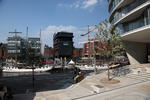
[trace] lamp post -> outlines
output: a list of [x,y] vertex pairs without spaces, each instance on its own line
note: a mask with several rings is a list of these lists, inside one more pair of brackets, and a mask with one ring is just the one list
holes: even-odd
[[35,88],[35,84],[34,80],[35,82],[34,71],[35,67],[34,66],[35,56],[33,48],[31,48],[33,45],[34,47],[34,43],[32,41],[30,47],[30,58],[32,67],[32,91],[33,93]]
[[[91,55],[90,53],[91,53],[91,50],[90,49],[91,49],[91,46],[90,46],[90,32],[92,32],[90,31],[90,26],[88,25],[88,32],[84,34],[82,34],[81,36],[85,36],[88,35],[88,63],[90,63]],[[88,65],[89,65],[89,64]]]
[[[90,30],[89,24],[88,26],[88,32],[84,34],[83,34],[80,36],[84,36],[88,35],[88,58],[90,58],[89,60],[91,59],[91,54],[90,55],[91,51],[90,49],[91,49],[90,41],[90,37],[89,39],[90,35],[90,31],[91,32],[95,30],[97,26],[95,24],[95,28],[92,30]],[[94,72],[96,73],[97,72],[96,67],[95,60],[96,62],[95,55],[95,43],[94,45],[95,39],[93,39],[93,52],[94,62],[93,60],[94,66]],[[91,61],[89,61],[89,62],[90,62]]]
[[97,73],[96,64],[96,57],[95,52],[96,54],[95,47],[95,37],[93,40],[93,58],[94,62],[93,60],[94,69],[95,75]]

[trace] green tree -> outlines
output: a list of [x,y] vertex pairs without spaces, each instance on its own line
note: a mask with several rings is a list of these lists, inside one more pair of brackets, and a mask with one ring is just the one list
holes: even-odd
[[100,54],[103,58],[104,62],[107,64],[108,68],[108,80],[110,80],[109,64],[110,60],[111,60],[117,56],[118,56],[124,53],[124,49],[123,44],[121,40],[120,34],[118,34],[117,29],[116,31],[114,26],[109,24],[107,20],[106,20],[102,23],[101,23],[97,26],[98,30],[97,34],[96,35],[97,40],[99,40],[101,44],[101,46],[97,48],[101,50]]

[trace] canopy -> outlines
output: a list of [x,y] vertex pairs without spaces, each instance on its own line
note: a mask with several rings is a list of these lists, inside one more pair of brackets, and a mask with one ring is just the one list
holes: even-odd
[[72,60],[67,64],[75,64]]

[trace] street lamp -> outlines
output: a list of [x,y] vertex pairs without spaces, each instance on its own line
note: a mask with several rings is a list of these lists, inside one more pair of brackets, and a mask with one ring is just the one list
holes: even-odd
[[91,32],[89,28],[89,24],[88,26],[88,32],[84,34],[81,34],[81,36],[85,36],[88,35],[88,61],[89,59],[88,63],[90,63],[91,56],[90,51],[91,47],[90,49],[91,45],[90,47],[90,34],[89,33]]
[[35,44],[32,42],[31,41],[30,48],[30,52],[29,50],[30,54],[29,52],[30,59],[28,60],[31,60],[32,72],[32,91],[34,92],[35,85],[34,87],[35,84],[34,81],[35,81],[34,72],[35,67],[34,66],[35,57],[33,48],[31,47]]
[[[81,34],[81,36],[85,36],[88,35],[88,45],[89,43],[88,47],[89,45],[88,57],[91,58],[91,55],[90,52],[91,54],[90,49],[91,49],[90,42],[90,34],[89,36],[90,32],[91,32],[95,30],[97,26],[95,24],[95,28],[92,30],[89,29],[89,24],[88,26],[88,32],[84,34]],[[95,62],[96,64],[95,60],[96,62],[95,55],[95,43],[94,45],[95,41],[95,37],[93,40],[93,52],[94,62],[93,60],[94,66],[94,71],[96,75],[97,69],[96,71],[96,66]]]
[[96,54],[95,47],[95,37],[93,40],[93,58],[94,62],[93,60],[94,69],[95,75],[97,73],[96,64],[96,57],[95,52]]

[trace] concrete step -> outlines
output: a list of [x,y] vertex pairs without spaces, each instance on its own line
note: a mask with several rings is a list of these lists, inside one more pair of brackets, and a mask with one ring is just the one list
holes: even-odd
[[148,81],[150,80],[146,77],[139,75],[133,74],[130,74],[126,75],[126,77],[138,80],[144,81]]
[[130,74],[128,75],[133,75],[139,77],[145,78],[149,79],[150,77],[150,73],[143,73],[139,74],[138,75],[136,74]]

